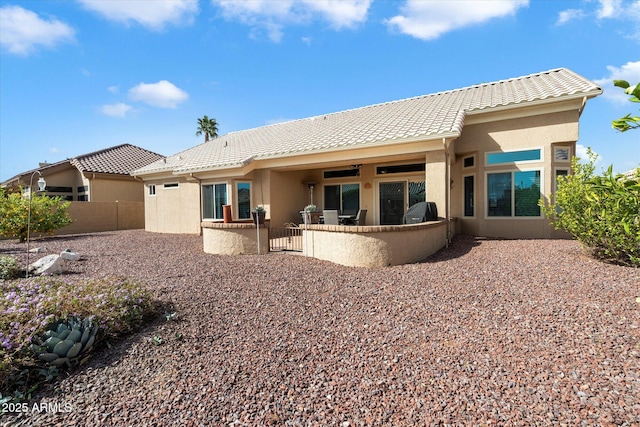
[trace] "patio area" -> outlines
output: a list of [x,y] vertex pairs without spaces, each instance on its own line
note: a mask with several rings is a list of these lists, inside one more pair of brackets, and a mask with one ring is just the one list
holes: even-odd
[[305,256],[353,267],[381,267],[418,262],[425,259],[447,245],[454,232],[455,221],[438,220],[415,224],[376,226],[365,226],[314,224],[287,224],[283,227],[271,227],[271,223],[263,224],[259,230],[253,223],[224,223],[202,222],[203,251],[210,254],[229,255],[265,254],[272,250],[301,251]]

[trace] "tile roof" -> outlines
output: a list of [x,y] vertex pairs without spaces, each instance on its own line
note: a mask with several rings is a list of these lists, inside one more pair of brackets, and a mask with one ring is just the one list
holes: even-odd
[[122,144],[117,146],[86,154],[81,155],[70,159],[70,163],[82,172],[100,173],[129,175],[133,171],[149,164],[163,158],[161,155],[130,144]]
[[332,150],[347,147],[355,148],[418,139],[430,139],[460,136],[467,113],[491,111],[499,107],[516,107],[537,102],[552,102],[575,97],[595,97],[603,91],[592,82],[565,68],[560,68],[536,74],[395,101],[229,133],[136,170],[135,176],[159,172],[183,173],[204,170],[236,167],[253,160]]
[[86,154],[81,155],[68,159],[54,163],[42,165],[38,168],[23,172],[2,183],[2,186],[7,186],[14,182],[18,183],[23,176],[31,175],[36,171],[40,171],[44,173],[48,170],[50,171],[67,163],[76,168],[81,172],[129,175],[135,170],[163,158],[161,155],[130,144],[122,144],[117,146],[112,147]]

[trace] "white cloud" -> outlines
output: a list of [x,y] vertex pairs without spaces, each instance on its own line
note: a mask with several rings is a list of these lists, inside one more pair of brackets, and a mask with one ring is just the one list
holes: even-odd
[[236,20],[251,27],[250,34],[252,38],[259,38],[264,31],[271,41],[279,42],[284,34],[283,27],[290,24],[301,25],[307,24],[315,19],[326,21],[333,29],[354,28],[366,21],[368,10],[372,0],[282,0],[278,1],[262,0],[243,1],[231,0],[211,0],[216,5],[222,10],[222,16],[228,20]]
[[145,27],[154,30],[161,30],[168,24],[178,25],[183,24],[191,24],[198,11],[198,0],[176,0],[168,1],[146,0],[113,1],[95,0],[77,0],[87,9],[96,12],[100,14],[109,20],[120,22],[128,25],[131,21],[136,22]]
[[385,21],[388,26],[405,34],[424,40],[433,40],[450,31],[472,25],[483,23],[492,19],[514,14],[519,8],[528,6],[529,0],[503,0],[469,1],[458,0],[442,1],[431,1],[407,0],[400,10],[401,14],[393,17]]
[[365,22],[367,18],[367,13],[372,0],[356,0],[352,1],[336,0],[306,0],[302,3],[313,11],[319,13],[323,18],[329,22],[331,26],[337,29],[346,28],[353,28]]
[[75,31],[68,25],[54,18],[44,19],[33,12],[18,6],[5,6],[0,8],[0,45],[11,53],[21,55],[27,55],[35,50],[40,46],[52,48],[61,43],[74,41]]
[[563,25],[568,22],[581,19],[585,17],[586,15],[584,11],[580,9],[567,9],[559,13],[558,18],[555,25]]
[[595,15],[600,19],[609,18],[614,17],[620,13],[621,0],[599,0],[600,6]]
[[188,94],[174,85],[170,82],[166,80],[162,80],[158,82],[149,84],[143,82],[132,88],[128,92],[129,98],[135,101],[140,101],[156,107],[165,108],[176,108],[178,104],[189,98]]
[[103,105],[100,109],[103,114],[114,117],[124,117],[131,111],[133,111],[133,107],[124,103],[118,103],[114,104]]
[[620,67],[610,66],[606,66],[609,73],[609,76],[593,81],[603,88],[603,98],[608,99],[614,102],[624,103],[628,103],[629,96],[625,94],[623,89],[613,86],[613,80],[625,80],[632,84],[640,83],[640,61],[636,61],[634,62],[628,62]]
[[119,93],[119,87],[116,85],[111,85],[113,86],[110,86],[106,89],[111,93]]

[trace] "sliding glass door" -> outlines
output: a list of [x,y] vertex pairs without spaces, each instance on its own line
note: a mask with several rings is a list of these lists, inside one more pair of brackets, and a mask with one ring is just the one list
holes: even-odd
[[383,182],[379,182],[379,207],[380,225],[393,225],[402,224],[403,217],[407,209],[411,206],[416,203],[425,201],[425,180],[403,180]]

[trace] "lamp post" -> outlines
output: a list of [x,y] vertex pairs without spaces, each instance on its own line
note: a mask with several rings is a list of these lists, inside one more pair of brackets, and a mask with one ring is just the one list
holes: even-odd
[[41,192],[45,190],[46,186],[46,182],[39,171],[37,169],[31,176],[30,180],[29,191],[28,198],[29,196],[28,213],[27,236],[27,260],[25,272],[25,277],[29,278],[29,260],[30,228],[31,212],[32,200],[32,193],[33,179],[36,173],[40,176],[37,182],[39,191]]

